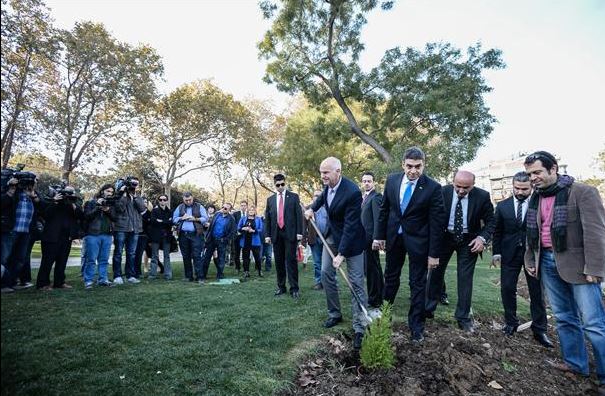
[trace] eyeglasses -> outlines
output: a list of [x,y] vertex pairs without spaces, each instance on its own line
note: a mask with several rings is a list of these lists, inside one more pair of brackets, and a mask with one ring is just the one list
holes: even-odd
[[277,187],[281,187],[285,186],[286,183],[284,182],[282,183],[275,183],[276,188]]
[[222,210],[227,210],[230,208],[226,207],[222,207]]

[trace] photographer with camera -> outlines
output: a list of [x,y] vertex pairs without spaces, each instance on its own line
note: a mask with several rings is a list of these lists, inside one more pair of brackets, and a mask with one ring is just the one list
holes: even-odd
[[138,235],[143,229],[143,222],[142,215],[148,210],[142,198],[135,195],[140,184],[138,178],[130,176],[125,179],[119,179],[116,184],[117,194],[118,198],[115,205],[113,225],[114,237],[113,270],[113,285],[121,285],[124,283],[121,263],[122,261],[122,252],[125,248],[126,253],[125,274],[128,282],[132,284],[140,283],[136,276],[135,261],[136,250],[138,241]]
[[[79,238],[79,222],[83,217],[83,212],[73,187],[67,185],[64,181],[60,186],[51,186],[47,198],[49,202],[42,211],[42,215],[45,220],[45,225],[41,237],[41,243],[42,257],[37,279],[36,286],[39,290],[68,289],[72,287],[65,282],[65,270],[73,239]],[[54,264],[54,272],[53,287],[50,286],[50,273]]]
[[98,263],[98,277],[97,284],[100,286],[110,286],[111,284],[108,278],[108,265],[112,240],[112,225],[113,217],[112,212],[115,205],[114,188],[111,184],[105,184],[100,189],[97,195],[85,204],[84,211],[85,226],[84,228],[85,238],[84,271],[83,275],[86,290],[93,287],[96,267]]
[[204,207],[195,201],[193,195],[189,192],[183,193],[183,202],[174,210],[173,217],[173,223],[177,226],[179,246],[183,259],[185,274],[185,280],[194,281],[194,275],[192,265],[192,260],[195,268],[195,274],[199,282],[203,282],[202,253],[204,249],[204,245],[203,224],[208,221],[208,216]]
[[36,175],[30,172],[23,172],[21,166],[19,170],[6,169],[2,171],[1,220],[1,263],[3,270],[3,274],[1,282],[1,293],[7,293],[14,292],[18,276],[25,260],[29,243],[30,231],[30,226],[34,218],[34,212],[41,202],[34,188]]

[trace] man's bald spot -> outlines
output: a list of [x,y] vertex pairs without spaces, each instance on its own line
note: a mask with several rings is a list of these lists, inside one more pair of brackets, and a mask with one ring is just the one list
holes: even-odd
[[340,171],[341,169],[341,162],[338,158],[332,157],[327,157],[327,158],[323,160],[320,166],[323,167],[328,167],[333,170],[337,170]]
[[475,175],[471,172],[463,170],[460,170],[455,173],[454,178],[454,182],[457,182],[467,184],[474,184],[475,180]]

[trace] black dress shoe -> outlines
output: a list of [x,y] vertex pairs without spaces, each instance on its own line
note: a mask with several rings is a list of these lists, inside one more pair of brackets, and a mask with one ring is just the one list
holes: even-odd
[[449,305],[450,303],[447,297],[448,296],[441,296],[440,301],[441,304],[444,305]]
[[509,325],[505,325],[502,329],[502,331],[505,335],[510,336],[512,336],[517,330],[517,326]]
[[328,318],[324,324],[325,329],[326,328],[330,328],[335,326],[339,323],[342,322],[342,317],[330,317],[332,318]]
[[547,333],[539,332],[534,332],[533,336],[535,340],[543,346],[547,348],[553,348],[554,346],[546,334]]
[[429,311],[425,311],[424,315],[426,319],[433,319],[434,317],[434,312]]
[[471,334],[475,332],[475,331],[474,327],[472,323],[465,323],[459,322],[458,325],[458,327],[466,333]]
[[358,351],[359,350],[361,349],[362,343],[363,338],[364,334],[359,332],[357,332],[354,334],[353,345],[353,349]]
[[424,341],[424,337],[422,333],[413,333],[412,336],[412,343],[415,344],[420,344]]
[[286,294],[286,291],[281,289],[277,289],[274,294],[274,296],[278,296]]
[[299,299],[300,297],[300,295],[298,291],[293,291],[295,292],[291,292],[291,297],[294,299]]

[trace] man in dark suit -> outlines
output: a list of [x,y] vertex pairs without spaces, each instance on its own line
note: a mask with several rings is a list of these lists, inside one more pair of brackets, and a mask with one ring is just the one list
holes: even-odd
[[372,249],[375,229],[377,229],[380,207],[382,200],[382,194],[376,192],[374,176],[372,172],[367,171],[362,176],[361,182],[363,190],[362,201],[361,220],[365,231],[366,237],[364,255],[364,266],[367,279],[368,301],[368,305],[372,308],[369,312],[370,316],[375,317],[379,315],[379,309],[383,301],[383,294],[384,282],[383,273],[380,261],[379,250]]
[[291,191],[286,190],[286,183],[284,174],[275,174],[274,179],[274,184],[276,188],[276,193],[270,196],[267,200],[264,223],[266,234],[265,242],[273,245],[277,278],[277,289],[274,295],[279,296],[286,293],[286,275],[290,286],[290,294],[294,299],[299,299],[298,271],[296,255],[297,242],[302,240],[303,228],[303,219],[299,196]]
[[478,256],[482,252],[492,236],[494,211],[488,192],[479,188],[474,188],[475,176],[469,171],[457,171],[454,177],[453,185],[448,185],[443,188],[443,196],[447,218],[442,231],[443,244],[440,257],[440,265],[432,271],[428,288],[426,307],[426,314],[428,318],[432,317],[439,302],[447,264],[455,251],[457,255],[457,282],[458,300],[455,314],[459,327],[466,332],[470,333],[474,332],[473,322],[471,316],[471,305],[474,270]]
[[[336,258],[332,259],[325,245],[322,255],[322,284],[326,294],[329,318],[323,325],[327,328],[332,327],[342,321],[338,287],[336,281],[336,270],[346,258],[348,277],[355,291],[365,308],[367,299],[364,287],[364,262],[363,257],[365,234],[361,221],[361,210],[362,198],[360,190],[355,183],[341,175],[341,162],[337,158],[328,157],[320,164],[320,172],[324,188],[322,195],[312,203],[311,207],[305,212],[305,216],[309,219],[314,217],[314,212],[324,205],[328,215],[328,224],[325,239]],[[360,349],[366,324],[360,307],[352,293],[351,297],[352,311],[352,323],[354,332],[353,349]]]
[[411,291],[411,302],[407,320],[412,334],[412,341],[416,343],[422,342],[425,322],[424,311],[427,268],[433,269],[438,265],[444,219],[443,197],[440,184],[423,174],[425,158],[423,151],[415,146],[405,150],[402,162],[403,172],[388,175],[379,215],[378,226],[373,244],[373,249],[386,248],[386,257],[384,299],[393,304],[399,288],[401,271],[407,253],[410,262],[409,279]]
[[[495,224],[493,238],[493,249],[492,266],[501,268],[501,295],[504,309],[505,325],[502,331],[507,335],[512,336],[520,323],[516,315],[517,307],[517,286],[518,278],[524,263],[524,255],[526,247],[526,214],[530,196],[532,192],[532,187],[526,172],[519,172],[513,176],[513,196],[502,201],[496,206],[495,217]],[[546,310],[541,286],[539,280],[531,276],[524,270],[531,300],[530,305],[532,320],[531,326],[535,338],[540,344],[546,347],[554,347],[546,335],[547,327]]]
[[[241,254],[242,250],[240,244],[241,233],[237,232],[234,235],[231,248],[232,254],[231,258],[239,275],[241,267]],[[240,203],[240,211],[235,211],[232,215],[234,218],[236,227],[242,217],[247,215],[247,208],[248,204],[246,200],[242,200]]]

